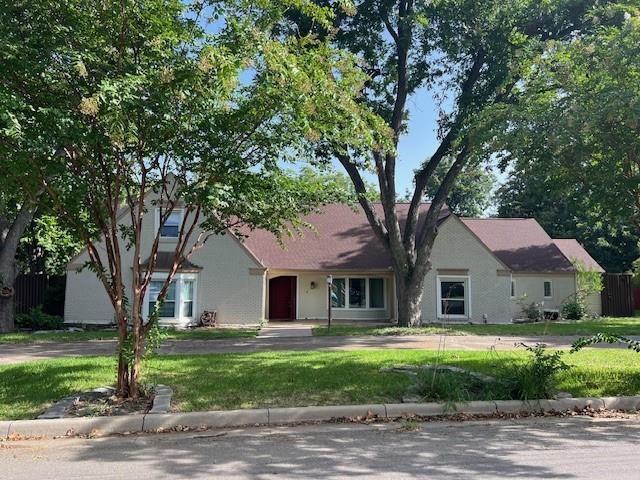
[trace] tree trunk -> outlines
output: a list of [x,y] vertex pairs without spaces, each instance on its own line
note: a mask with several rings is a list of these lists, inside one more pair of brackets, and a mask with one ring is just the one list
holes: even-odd
[[0,288],[5,287],[10,287],[13,291],[9,297],[0,296],[0,332],[4,333],[13,331],[15,328],[14,307],[15,295],[15,289],[16,267],[15,260],[11,258],[3,268],[0,268]]
[[118,328],[118,361],[117,382],[116,393],[119,398],[127,398],[130,393],[130,386],[129,363],[126,358],[125,353],[127,337],[127,323],[124,311],[119,303],[116,307],[116,320]]
[[8,297],[0,297],[0,333],[12,332],[15,328],[14,317],[14,296],[12,295]]
[[418,279],[414,273],[413,275],[402,278],[397,278],[396,285],[396,291],[398,306],[398,326],[405,327],[418,326],[421,322],[423,289],[424,283],[424,277]]
[[129,397],[134,400],[138,399],[140,395],[139,385],[140,375],[140,365],[143,352],[142,343],[142,331],[141,325],[138,325],[133,340],[133,355],[130,378],[130,390]]

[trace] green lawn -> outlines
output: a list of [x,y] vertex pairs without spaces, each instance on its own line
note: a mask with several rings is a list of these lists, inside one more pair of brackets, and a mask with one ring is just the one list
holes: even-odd
[[[433,363],[438,355],[436,351],[412,350],[361,350],[337,352],[282,352],[155,357],[146,363],[144,369],[145,381],[170,385],[175,391],[176,410],[184,411],[281,406],[397,402],[411,381],[405,375],[379,372],[380,366]],[[115,360],[110,357],[87,357],[39,361],[14,365],[0,366],[0,419],[32,418],[54,401],[73,393],[113,383],[115,372]],[[574,365],[573,369],[560,375],[557,387],[578,396],[597,395],[635,394],[640,392],[640,355],[623,349],[587,349],[576,354],[565,354],[565,360]],[[495,372],[503,364],[523,357],[524,352],[451,351],[445,353],[441,362],[487,373]]]
[[504,336],[549,335],[589,335],[600,332],[612,333],[624,335],[640,335],[640,318],[605,318],[596,320],[556,322],[545,322],[521,324],[466,324],[439,326],[435,324],[423,327],[411,328],[376,326],[368,326],[336,325],[328,329],[324,326],[315,327],[312,332],[316,336],[343,336],[366,335],[427,335],[445,333],[456,335],[500,335]]
[[[100,340],[108,340],[117,338],[117,332],[112,330],[90,330],[79,332],[57,332],[38,334],[34,334],[27,332],[19,332],[0,334],[0,344],[5,343],[33,343],[66,342]],[[251,337],[255,337],[259,329],[203,328],[190,330],[185,330],[165,329],[164,334],[166,339],[184,340],[191,339],[199,339],[206,340],[210,339]]]

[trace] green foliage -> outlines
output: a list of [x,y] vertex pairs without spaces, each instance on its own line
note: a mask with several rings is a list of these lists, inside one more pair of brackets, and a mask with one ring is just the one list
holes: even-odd
[[545,345],[539,344],[533,347],[522,344],[530,355],[526,360],[518,362],[509,362],[508,366],[504,367],[501,378],[509,387],[512,398],[527,401],[527,400],[551,398],[555,392],[555,382],[559,373],[570,368],[562,359],[563,351],[548,352]]
[[633,264],[633,282],[636,288],[640,288],[640,257],[634,261]]
[[532,67],[518,86],[513,104],[507,107],[496,117],[500,126],[494,138],[494,151],[502,151],[503,166],[510,164],[512,168],[509,181],[501,191],[501,215],[534,215],[551,235],[558,237],[570,236],[582,239],[587,248],[608,271],[627,271],[640,253],[640,162],[637,154],[640,144],[637,127],[640,123],[640,83],[637,78],[640,67],[640,16],[637,2],[623,2],[617,5],[608,4],[593,10],[591,19],[596,28],[568,43],[549,42],[542,55],[533,60]]
[[538,160],[531,159],[527,161],[512,163],[515,167],[505,183],[497,190],[495,198],[498,208],[498,216],[503,217],[535,218],[552,238],[577,238],[598,263],[608,272],[621,272],[628,271],[632,261],[640,255],[637,236],[627,220],[613,215],[591,205],[591,201],[578,182],[558,185],[556,176],[541,166]]
[[521,309],[521,313],[528,319],[532,321],[540,321],[544,319],[544,313],[542,307],[542,305],[536,302],[527,302],[527,298],[526,295],[519,298],[517,302]]
[[48,314],[43,311],[43,307],[40,305],[33,308],[29,313],[23,314],[18,314],[16,317],[16,325],[20,328],[35,330],[54,330],[62,328],[64,322],[62,317]]
[[444,370],[437,370],[435,371],[423,371],[418,374],[415,382],[409,390],[409,392],[416,394],[426,401],[433,401],[457,403],[462,403],[477,400],[488,400],[500,398],[504,393],[501,388],[499,383],[487,382],[483,381],[476,377],[462,372],[455,372]]
[[70,259],[81,250],[83,243],[62,226],[56,216],[49,214],[44,214],[35,218],[31,226],[25,234],[21,242],[21,247],[18,253],[21,271],[31,273],[45,273],[51,275],[60,275],[65,273],[66,267]]
[[578,297],[573,297],[563,303],[561,311],[563,318],[571,320],[579,320],[585,317],[588,312],[584,301]]
[[604,287],[602,275],[600,272],[587,267],[581,262],[575,259],[572,262],[577,269],[576,276],[579,295],[587,296],[601,293]]
[[[494,183],[496,179],[495,175],[490,168],[481,164],[473,164],[466,167],[460,174],[447,199],[447,205],[457,215],[467,217],[477,217],[482,215],[491,204]],[[435,196],[440,185],[454,162],[449,157],[439,164],[434,173],[428,180],[425,192],[427,199],[431,199]]]

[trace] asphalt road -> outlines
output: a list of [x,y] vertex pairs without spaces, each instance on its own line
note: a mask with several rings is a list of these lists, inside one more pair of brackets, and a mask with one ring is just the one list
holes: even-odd
[[0,463],[3,479],[120,479],[124,478],[255,479],[349,479],[364,478],[374,480],[427,478],[484,479],[488,478],[549,479],[599,478],[636,479],[640,477],[640,417],[635,416],[630,419],[546,418],[520,420],[475,421],[462,423],[442,422],[418,424],[419,431],[408,430],[406,423],[363,425],[347,424],[209,431],[198,433],[179,433],[85,439],[36,440],[0,443]]
[[[556,348],[568,348],[579,336],[528,336],[512,337],[459,335],[455,336],[427,335],[417,336],[347,336],[325,337],[266,337],[235,339],[197,340],[176,340],[166,341],[159,349],[159,355],[201,354],[208,353],[228,353],[287,350],[346,350],[376,348],[411,348],[438,349],[444,337],[447,350],[483,350],[491,348],[503,350],[512,349],[520,343],[533,344],[540,342]],[[115,350],[115,341],[89,341],[81,342],[26,344],[0,344],[0,365],[34,360],[76,356],[101,355],[111,355]],[[610,348],[615,345],[605,345]]]

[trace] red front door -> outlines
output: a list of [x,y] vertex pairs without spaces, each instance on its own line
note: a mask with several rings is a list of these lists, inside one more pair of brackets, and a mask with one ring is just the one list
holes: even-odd
[[294,320],[296,317],[296,277],[292,276],[281,276],[269,280],[269,318],[276,320]]

